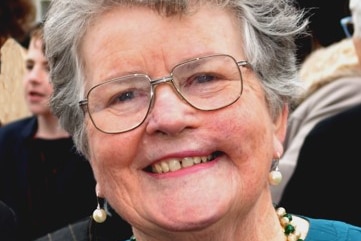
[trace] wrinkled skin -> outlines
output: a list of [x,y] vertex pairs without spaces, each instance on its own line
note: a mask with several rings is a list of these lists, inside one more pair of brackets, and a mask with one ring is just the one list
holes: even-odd
[[[288,111],[286,107],[275,121],[271,118],[260,82],[250,68],[241,67],[244,81],[242,96],[236,103],[220,110],[206,112],[194,109],[179,97],[171,85],[163,83],[157,87],[154,105],[145,122],[139,127],[131,131],[119,134],[105,134],[96,129],[90,121],[88,115],[86,120],[90,149],[90,161],[97,179],[99,195],[106,198],[115,210],[132,224],[138,241],[146,234],[160,235],[153,240],[161,240],[161,235],[170,240],[195,240],[201,237],[205,240],[238,240],[233,235],[241,236],[247,240],[260,240],[265,237],[269,240],[283,240],[284,237],[273,208],[269,188],[268,175],[272,159],[280,156],[283,151],[282,147]],[[191,58],[220,53],[232,55],[236,60],[246,60],[242,50],[242,37],[235,20],[230,13],[220,9],[204,7],[192,16],[164,18],[152,11],[142,8],[116,8],[102,15],[89,28],[82,42],[81,55],[85,64],[86,80],[86,89],[113,77],[134,73],[147,73],[152,79],[168,75],[174,65]],[[144,170],[148,166],[166,159],[209,155],[219,150],[222,154],[212,161],[164,174],[149,173]],[[173,231],[188,231],[183,233],[177,232],[178,238],[171,236]],[[269,230],[259,230],[267,226]]]

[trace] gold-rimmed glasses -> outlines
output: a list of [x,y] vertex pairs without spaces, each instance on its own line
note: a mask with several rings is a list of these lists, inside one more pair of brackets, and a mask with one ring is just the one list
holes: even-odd
[[248,65],[248,61],[236,61],[232,56],[224,54],[219,54],[192,59],[174,66],[170,75],[161,78],[151,79],[147,74],[133,74],[115,78],[93,86],[88,92],[85,99],[79,102],[84,111],[88,113],[93,125],[102,132],[111,134],[120,133],[132,130],[136,128],[142,124],[150,111],[154,98],[155,89],[157,85],[164,83],[168,83],[172,85],[180,97],[190,105],[195,108],[201,110],[208,111],[220,109],[230,105],[237,101],[241,95],[243,87],[243,82],[240,67]]

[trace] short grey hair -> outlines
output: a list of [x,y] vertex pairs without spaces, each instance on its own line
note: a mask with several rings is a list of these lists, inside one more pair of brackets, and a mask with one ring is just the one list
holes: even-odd
[[203,4],[211,4],[220,8],[224,8],[233,13],[239,21],[239,30],[242,34],[244,44],[239,46],[244,50],[246,59],[252,66],[253,70],[259,77],[265,92],[269,110],[273,118],[279,115],[285,103],[290,105],[299,94],[301,84],[297,78],[297,63],[295,38],[304,32],[308,21],[304,19],[304,13],[296,8],[292,0],[52,0],[45,23],[44,32],[44,40],[50,68],[50,77],[54,87],[54,91],[51,102],[51,107],[55,115],[59,117],[61,125],[72,135],[76,146],[79,151],[89,158],[88,141],[84,123],[84,114],[78,103],[84,96],[85,75],[79,48],[86,30],[98,16],[114,7],[136,5],[148,7],[165,16],[186,14],[190,11]]

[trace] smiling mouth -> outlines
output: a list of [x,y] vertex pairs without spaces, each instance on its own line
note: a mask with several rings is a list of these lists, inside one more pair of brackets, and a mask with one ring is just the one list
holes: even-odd
[[209,162],[213,160],[222,154],[222,152],[215,152],[210,155],[206,156],[193,157],[179,158],[174,158],[162,161],[155,164],[150,167],[147,168],[146,171],[158,174],[172,172],[185,168],[204,163]]

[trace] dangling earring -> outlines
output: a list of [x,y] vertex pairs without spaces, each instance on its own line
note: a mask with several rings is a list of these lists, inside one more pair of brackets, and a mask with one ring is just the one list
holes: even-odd
[[274,186],[276,186],[280,184],[282,180],[282,174],[279,170],[279,160],[278,158],[272,161],[271,172],[269,174],[269,183]]
[[106,220],[107,216],[106,211],[102,208],[100,206],[99,198],[97,194],[97,207],[93,212],[92,216],[94,221],[98,223],[102,223]]

